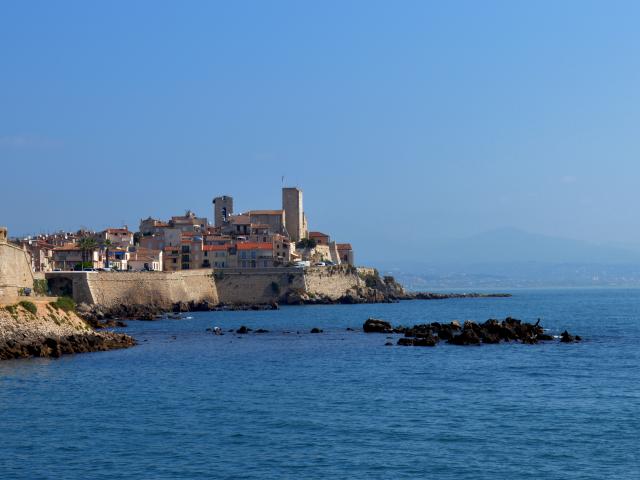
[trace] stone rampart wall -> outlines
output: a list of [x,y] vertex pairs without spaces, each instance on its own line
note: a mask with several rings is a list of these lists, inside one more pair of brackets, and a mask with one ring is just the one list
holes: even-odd
[[46,275],[53,295],[72,295],[76,302],[83,302],[91,304],[99,304],[109,307],[121,304],[136,304],[155,305],[165,308],[171,307],[174,303],[191,301],[200,302],[205,300],[214,303],[219,302],[215,283],[213,279],[211,269],[174,272],[53,272]]
[[9,302],[15,300],[18,296],[18,289],[27,287],[33,289],[33,275],[31,270],[29,254],[21,248],[8,243],[0,242],[0,302]]
[[215,276],[215,280],[220,302],[227,304],[264,304],[278,301],[280,297],[293,289],[304,290],[305,286],[303,273],[302,269],[274,269],[259,270],[233,269],[218,270]]
[[147,304],[167,308],[178,302],[200,302],[205,300],[217,304],[263,304],[276,302],[290,292],[306,293],[312,296],[322,296],[334,300],[365,284],[354,268],[348,266],[257,269],[228,269],[213,271],[208,269],[172,272],[51,272],[46,274],[53,295],[71,295],[78,302],[103,305],[108,307],[121,304]]
[[305,268],[252,270],[242,269],[226,269],[217,271],[215,277],[220,302],[228,304],[243,304],[270,303],[275,301],[292,291],[303,292],[317,296],[325,296],[334,300],[344,296],[349,290],[365,285],[353,268],[346,266],[334,266],[332,267],[317,267]]
[[350,290],[355,289],[364,285],[364,283],[356,272],[347,266],[334,266],[330,267],[314,267],[305,269],[304,277],[306,293],[311,294],[328,297],[333,300],[335,300],[343,296]]

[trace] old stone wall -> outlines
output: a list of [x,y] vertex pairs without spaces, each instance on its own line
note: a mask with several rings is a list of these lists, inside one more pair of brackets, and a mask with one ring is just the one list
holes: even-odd
[[5,242],[0,242],[0,303],[14,301],[18,296],[18,289],[27,287],[33,289],[33,274],[31,268],[31,260],[29,254],[21,248]]
[[239,269],[218,271],[215,277],[220,302],[228,304],[272,303],[292,291],[304,292],[313,296],[325,296],[335,300],[343,296],[351,289],[365,285],[353,268],[341,266],[321,267],[281,269],[281,268],[255,270]]
[[271,269],[250,270],[244,269],[228,269],[216,271],[215,280],[220,302],[227,304],[264,304],[277,301],[283,295],[293,289],[304,290],[305,287],[303,269],[289,269],[275,268]]
[[305,269],[304,278],[306,293],[321,296],[325,296],[335,300],[345,295],[349,290],[364,286],[364,284],[357,272],[347,266],[334,266],[330,267],[314,267]]
[[167,308],[178,302],[201,301],[229,304],[263,304],[276,302],[291,292],[305,293],[311,296],[326,297],[335,300],[364,285],[364,281],[353,267],[341,266],[301,268],[241,269],[231,269],[217,270],[214,274],[210,269],[170,272],[48,272],[46,276],[53,295],[61,296],[66,295],[72,296],[78,302],[103,305],[108,307],[121,304],[147,304]]
[[46,276],[53,295],[70,295],[78,302],[103,305],[109,307],[121,304],[136,304],[155,305],[165,308],[170,308],[174,303],[191,301],[200,302],[205,300],[214,303],[219,302],[215,283],[210,269],[173,272],[50,272]]

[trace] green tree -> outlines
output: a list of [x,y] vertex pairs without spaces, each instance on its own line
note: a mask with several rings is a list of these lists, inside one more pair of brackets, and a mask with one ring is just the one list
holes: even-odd
[[113,243],[110,239],[106,239],[105,241],[104,239],[103,245],[102,245],[105,251],[106,262],[105,265],[108,269],[110,265],[109,261],[109,257],[110,247],[112,247]]
[[83,265],[91,260],[90,254],[96,249],[98,245],[95,239],[86,235],[79,240],[78,244],[82,252],[82,260]]

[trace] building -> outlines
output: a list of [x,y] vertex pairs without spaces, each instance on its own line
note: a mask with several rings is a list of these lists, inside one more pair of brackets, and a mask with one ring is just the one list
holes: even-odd
[[227,244],[221,245],[203,245],[203,254],[206,260],[212,268],[225,268],[229,267],[229,250],[231,246]]
[[283,234],[286,232],[285,225],[285,214],[284,210],[252,210],[247,213],[249,217],[251,229],[250,234],[255,229],[262,228],[262,230],[268,229],[268,233],[277,234]]
[[22,247],[31,255],[31,267],[33,272],[44,272],[51,271],[53,267],[52,264],[53,250],[55,246],[46,242],[47,241],[36,238],[27,238],[22,240]]
[[[264,242],[243,242],[237,244],[230,249],[230,255],[235,254],[235,258],[230,261],[231,265],[240,268],[270,268],[274,266],[273,249],[272,243]],[[235,266],[233,264],[235,259]]]
[[71,244],[54,248],[52,256],[52,265],[54,270],[82,270],[83,266],[91,268],[102,268],[103,264],[100,253],[100,248],[97,247],[89,250],[86,250],[75,244]]
[[330,236],[326,234],[319,232],[312,231],[314,232],[308,232],[308,238],[311,240],[315,240],[318,245],[327,245],[327,247],[330,243]]
[[137,271],[163,271],[163,250],[153,250],[141,248],[137,248],[133,251],[128,252],[128,257],[127,261],[128,265],[128,270]]
[[338,243],[336,245],[338,253],[340,258],[340,262],[345,264],[354,265],[354,255],[353,250],[351,244],[347,243]]
[[140,235],[145,236],[150,236],[158,234],[165,228],[169,227],[169,224],[160,220],[154,219],[151,217],[149,217],[140,221],[139,228]]
[[188,210],[183,216],[173,216],[169,222],[169,227],[177,228],[183,232],[196,231],[205,232],[209,224],[207,218],[203,217],[198,217],[192,211]]
[[221,227],[227,223],[230,219],[233,214],[233,197],[224,195],[213,199],[214,211],[214,225],[217,227]]
[[307,238],[307,222],[303,207],[303,191],[294,187],[286,187],[282,189],[282,208],[285,213],[285,225],[287,233],[292,241],[297,242],[303,238]]
[[104,245],[108,241],[115,247],[126,248],[134,245],[134,235],[126,226],[123,228],[109,228],[99,233],[94,237],[99,244]]

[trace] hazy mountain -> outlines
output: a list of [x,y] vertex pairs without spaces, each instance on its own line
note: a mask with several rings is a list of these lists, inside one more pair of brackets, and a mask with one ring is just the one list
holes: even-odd
[[610,285],[640,285],[640,253],[624,247],[592,244],[578,240],[560,238],[530,233],[513,228],[503,228],[464,238],[426,243],[414,260],[382,261],[378,263],[382,271],[394,275],[406,285],[415,289],[467,287],[567,286]]
[[[640,253],[616,246],[598,245],[578,240],[554,237],[526,232],[515,228],[503,228],[482,233],[471,237],[427,242],[414,260],[399,262],[396,266],[406,268],[412,265],[417,266],[450,265],[469,266],[475,264],[517,263],[530,262],[555,263],[595,263],[599,264],[640,263]],[[391,261],[381,262],[391,266]]]

